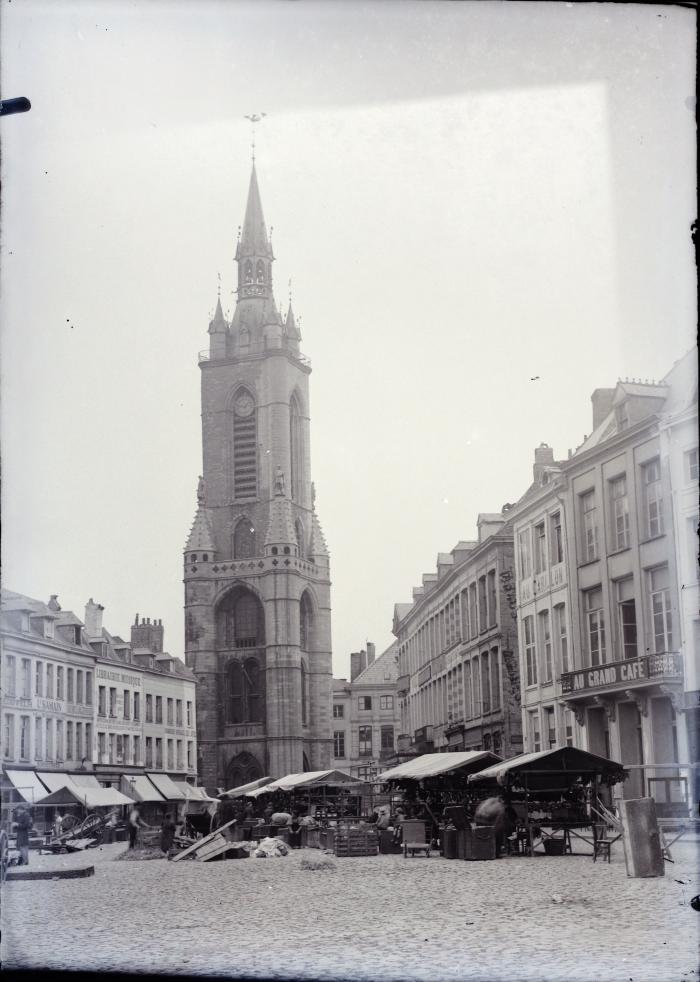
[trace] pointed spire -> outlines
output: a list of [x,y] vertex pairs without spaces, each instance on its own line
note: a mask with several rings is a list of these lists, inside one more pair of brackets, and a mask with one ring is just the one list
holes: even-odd
[[253,163],[249,187],[245,216],[240,239],[237,249],[236,259],[251,257],[274,259],[265,224],[257,178],[255,164]]
[[222,310],[220,295],[218,295],[216,309],[208,330],[210,334],[218,333],[222,333],[226,331],[228,326]]

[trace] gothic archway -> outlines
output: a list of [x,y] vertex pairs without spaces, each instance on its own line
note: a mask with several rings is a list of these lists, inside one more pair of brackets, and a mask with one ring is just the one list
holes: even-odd
[[256,554],[256,536],[255,529],[249,517],[245,516],[237,522],[234,530],[233,541],[233,559],[239,559],[253,558]]
[[265,643],[264,611],[261,601],[252,591],[243,586],[237,586],[224,596],[216,608],[216,619],[217,639],[219,647],[237,649],[263,647]]
[[258,779],[264,776],[262,769],[256,757],[245,750],[232,758],[226,768],[226,790],[230,790]]

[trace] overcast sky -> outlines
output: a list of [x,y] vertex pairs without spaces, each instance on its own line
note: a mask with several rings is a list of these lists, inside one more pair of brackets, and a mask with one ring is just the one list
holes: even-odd
[[204,349],[220,271],[224,308],[233,308],[235,231],[243,218],[250,168],[248,112],[268,113],[258,130],[258,174],[266,220],[274,229],[276,295],[285,300],[290,276],[306,354],[311,358],[312,469],[320,517],[331,552],[334,674],[349,674],[349,653],[373,639],[380,651],[390,643],[393,603],[406,601],[440,552],[476,535],[476,516],[518,499],[530,482],[533,448],[545,440],[563,457],[591,431],[590,393],[623,377],[659,378],[695,341],[695,275],[690,235],[695,189],[695,12],[677,7],[629,4],[382,2],[39,2],[2,0],[2,97],[28,96],[32,112],[3,119],[2,302],[3,584],[44,600],[52,593],[81,616],[89,596],[105,605],[105,627],[127,637],[134,613],[163,618],[168,650],[183,655],[182,551],[195,510],[201,459],[198,350]]

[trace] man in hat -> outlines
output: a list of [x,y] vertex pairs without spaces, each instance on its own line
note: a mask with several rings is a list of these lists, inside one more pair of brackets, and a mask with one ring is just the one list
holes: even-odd
[[16,842],[17,848],[20,854],[20,865],[29,865],[29,837],[32,824],[32,818],[29,810],[24,807],[20,807],[16,813],[16,824],[17,828],[16,837]]

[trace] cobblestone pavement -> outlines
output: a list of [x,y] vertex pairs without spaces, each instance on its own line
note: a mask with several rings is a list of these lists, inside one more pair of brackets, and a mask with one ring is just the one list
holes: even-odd
[[[95,864],[94,878],[7,883],[3,890],[2,957],[5,968],[34,967],[290,978],[453,980],[602,980],[676,982],[697,980],[700,916],[687,902],[700,891],[697,844],[684,841],[673,846],[675,864],[667,865],[665,879],[627,879],[621,847],[614,849],[611,865],[583,856],[518,858],[479,863],[396,856],[334,859],[315,850],[301,850],[283,858],[205,863],[156,861],[112,862],[125,846],[117,843],[80,856],[32,857],[32,869]],[[301,861],[329,859],[335,870],[306,870]]]

